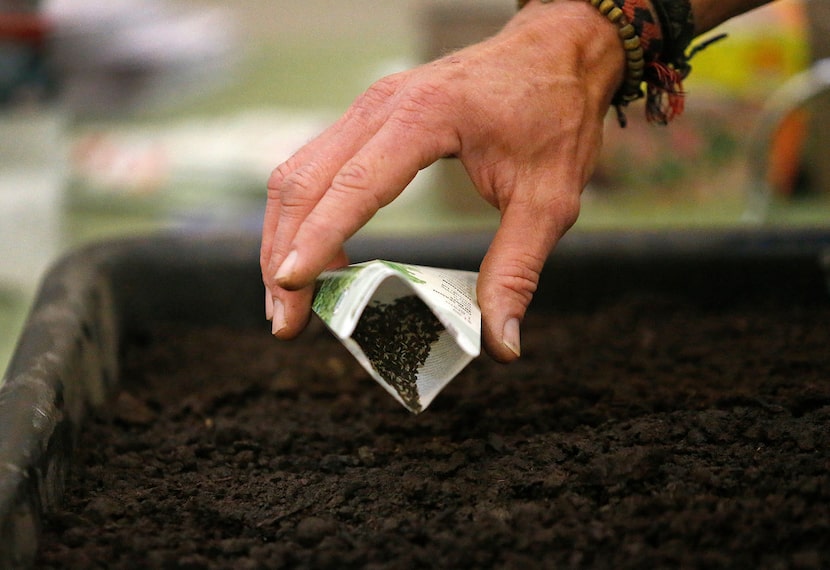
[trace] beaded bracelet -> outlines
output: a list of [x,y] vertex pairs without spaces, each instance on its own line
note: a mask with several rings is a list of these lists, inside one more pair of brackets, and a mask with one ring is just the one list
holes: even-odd
[[[650,122],[665,124],[682,112],[684,106],[682,82],[691,70],[688,61],[692,54],[686,55],[686,50],[694,35],[694,27],[690,0],[586,0],[616,26],[626,55],[626,73],[622,84],[612,100],[620,126],[625,127],[627,121],[623,109],[633,101],[646,97],[646,116]],[[530,0],[518,0],[519,10]],[[646,83],[646,93],[642,89],[642,83]],[[539,0],[544,4],[554,0]]]

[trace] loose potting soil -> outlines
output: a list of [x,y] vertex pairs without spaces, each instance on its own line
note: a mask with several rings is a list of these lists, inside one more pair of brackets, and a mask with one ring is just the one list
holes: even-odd
[[123,391],[83,429],[62,509],[47,516],[37,568],[354,568],[588,567],[593,568],[830,568],[830,310],[826,307],[701,308],[677,299],[628,298],[594,310],[529,315],[523,325],[522,360],[508,366],[478,358],[449,385],[426,412],[414,416],[376,385],[328,332],[315,324],[296,342],[277,342],[266,331],[162,325],[128,345],[123,372]]

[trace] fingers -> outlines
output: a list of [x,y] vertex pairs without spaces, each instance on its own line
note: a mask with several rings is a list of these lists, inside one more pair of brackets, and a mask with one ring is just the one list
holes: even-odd
[[[288,339],[298,335],[308,321],[314,285],[310,282],[294,291],[288,291],[279,286],[274,279],[277,268],[284,260],[298,227],[329,187],[336,173],[378,129],[386,117],[389,97],[395,92],[398,79],[394,75],[378,82],[356,101],[343,117],[296,153],[288,160],[275,169],[268,182],[268,193],[264,217],[260,253],[260,263],[266,295],[265,309],[266,317],[272,321],[272,333],[279,338]],[[348,262],[340,246],[325,262],[326,267],[344,266]]]
[[[272,334],[280,339],[287,340],[295,337],[305,328],[310,316],[310,309],[314,288],[313,284],[297,290],[290,291],[278,288],[274,291],[266,287],[266,312],[268,312],[269,298],[271,306]],[[344,252],[341,248],[325,269],[331,269],[344,266],[349,262]]]
[[290,291],[267,289],[268,293],[272,295],[272,335],[285,340],[296,337],[305,327],[311,314],[309,310],[313,293],[313,285],[296,291]]
[[399,79],[393,76],[378,82],[356,101],[343,117],[274,170],[268,182],[268,194],[264,218],[260,259],[264,283],[275,290],[274,277],[277,268],[287,254],[287,248],[301,223],[329,187],[336,173],[374,134],[388,115],[388,100],[394,92]]
[[306,287],[321,272],[348,238],[368,221],[379,209],[393,200],[411,181],[418,171],[443,156],[458,150],[458,138],[452,130],[441,128],[440,121],[425,121],[422,116],[417,117],[424,123],[432,125],[433,129],[428,133],[423,130],[404,106],[397,109],[370,140],[337,172],[328,188],[301,223],[295,233],[287,254],[275,275],[275,283],[280,287],[291,290]]
[[478,300],[483,314],[482,332],[485,348],[494,359],[501,362],[509,362],[521,356],[520,325],[538,284],[539,276],[546,260],[558,240],[575,221],[578,213],[580,185],[567,191],[543,198],[544,192],[528,191],[518,188],[513,192],[514,199],[504,208],[501,224],[481,265],[477,289]]

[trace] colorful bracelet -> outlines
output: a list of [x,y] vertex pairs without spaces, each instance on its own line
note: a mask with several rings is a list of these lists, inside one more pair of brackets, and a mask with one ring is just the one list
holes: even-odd
[[695,31],[694,20],[690,0],[652,0],[652,4],[659,18],[664,43],[660,59],[669,62],[675,62],[684,58],[688,47],[694,38]]
[[[627,122],[623,108],[633,101],[646,97],[646,116],[650,122],[665,124],[683,112],[684,104],[684,95],[682,83],[691,69],[688,62],[692,54],[687,55],[686,51],[694,35],[694,24],[690,0],[586,0],[617,27],[619,36],[626,54],[626,73],[622,84],[612,100],[620,124],[623,128]],[[530,0],[518,0],[519,10]],[[544,4],[554,0],[539,0]],[[645,93],[642,88],[643,83],[647,84]],[[723,37],[719,36],[704,45]]]

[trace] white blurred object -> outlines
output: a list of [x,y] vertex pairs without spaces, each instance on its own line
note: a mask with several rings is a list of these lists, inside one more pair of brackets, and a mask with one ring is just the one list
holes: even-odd
[[53,61],[61,80],[62,99],[73,112],[85,114],[104,114],[137,110],[172,103],[181,103],[182,98],[199,94],[227,80],[237,56],[234,20],[229,10],[217,7],[181,8],[160,0],[120,0],[116,2],[102,2],[98,0],[45,0],[42,10],[53,26]]
[[157,198],[177,201],[174,194],[183,192],[183,187],[199,186],[198,196],[203,197],[213,191],[230,195],[251,190],[247,183],[253,182],[257,198],[261,197],[270,171],[325,128],[332,119],[326,112],[269,109],[247,111],[227,116],[191,118],[161,125],[121,126],[110,128],[91,127],[75,134],[71,144],[70,177],[90,197],[142,197],[155,194]]
[[41,108],[37,110],[7,111],[0,114],[0,286],[24,289],[31,289],[38,283],[48,265],[53,262],[61,247],[61,220],[65,180],[66,160],[63,116],[59,111]]
[[[70,144],[69,162],[70,198],[73,207],[81,209],[129,209],[152,208],[156,214],[173,221],[197,218],[206,226],[215,221],[238,223],[254,219],[260,224],[265,201],[266,183],[272,170],[329,125],[336,117],[324,111],[269,108],[248,110],[224,116],[189,118],[174,122],[141,126],[119,124],[108,127],[97,124],[74,132]],[[422,208],[433,182],[428,169],[418,174],[400,198],[382,210],[383,216],[394,214],[394,219],[382,227],[401,228],[399,217],[414,223],[419,217],[411,215],[412,208]]]

